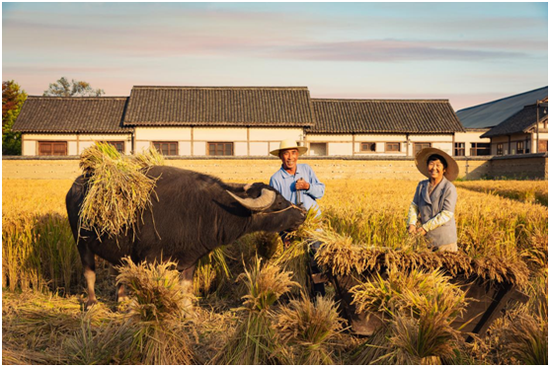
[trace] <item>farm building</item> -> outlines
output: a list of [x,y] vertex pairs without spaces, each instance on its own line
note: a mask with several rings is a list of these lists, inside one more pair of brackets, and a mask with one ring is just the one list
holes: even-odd
[[77,155],[96,141],[107,141],[126,154],[138,152],[153,145],[165,155],[184,156],[212,156],[267,157],[282,139],[293,138],[310,148],[308,155],[331,156],[414,156],[415,152],[426,146],[433,146],[452,154],[456,143],[456,136],[465,132],[448,100],[371,100],[311,99],[308,87],[170,87],[134,86],[129,97],[46,97],[30,96],[25,103],[13,129],[22,133],[22,154],[26,156],[49,155]]
[[521,110],[505,120],[482,135],[482,137],[491,139],[491,155],[522,154],[548,152],[548,123],[547,106],[548,100],[546,97],[541,103],[533,104],[526,106]]
[[[548,97],[548,87],[544,87],[485,103],[460,110],[456,112],[457,115],[465,129],[465,133],[457,133],[455,136],[455,147],[454,156],[461,156],[492,155],[497,155],[497,144],[503,143],[501,138],[498,142],[492,143],[491,137],[487,134],[491,129],[504,122],[522,110],[525,106],[534,104]],[[516,154],[507,148],[503,150],[503,154]]]

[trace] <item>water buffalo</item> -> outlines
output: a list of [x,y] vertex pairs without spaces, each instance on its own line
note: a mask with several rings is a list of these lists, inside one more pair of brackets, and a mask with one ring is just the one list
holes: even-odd
[[[148,171],[147,175],[158,179],[152,199],[152,209],[145,210],[135,233],[123,231],[118,236],[111,238],[104,236],[100,239],[95,232],[79,228],[79,213],[87,188],[87,179],[83,176],[77,177],[66,197],[68,217],[81,259],[87,286],[88,295],[87,306],[97,302],[94,289],[95,279],[95,254],[114,265],[118,265],[123,257],[130,256],[134,262],[171,260],[177,262],[183,283],[191,284],[195,267],[198,260],[218,246],[229,244],[246,234],[258,231],[276,232],[295,229],[304,222],[306,214],[304,210],[292,204],[274,189],[263,183],[245,184],[230,184],[208,175],[188,170],[165,166],[155,166]],[[119,289],[118,296],[122,296],[123,289]]]

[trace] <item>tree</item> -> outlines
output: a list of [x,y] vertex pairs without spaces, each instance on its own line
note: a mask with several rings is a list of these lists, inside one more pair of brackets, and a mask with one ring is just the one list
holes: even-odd
[[93,89],[89,83],[84,81],[76,81],[73,79],[70,83],[65,77],[61,77],[58,81],[54,83],[50,83],[48,90],[44,91],[43,95],[46,96],[71,97],[79,97],[94,96],[98,97],[106,93],[101,89]]
[[27,93],[17,84],[13,80],[9,81],[3,81],[2,86],[2,155],[21,155],[21,133],[12,132],[12,127],[20,111],[23,104],[27,98]]

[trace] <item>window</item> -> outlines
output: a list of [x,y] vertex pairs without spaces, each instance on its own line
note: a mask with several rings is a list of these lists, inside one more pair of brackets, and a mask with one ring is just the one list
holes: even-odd
[[471,143],[470,155],[473,156],[484,156],[491,155],[490,147],[490,143]]
[[213,156],[232,156],[234,155],[233,150],[233,143],[231,142],[209,142],[208,144],[207,142],[208,150],[208,155]]
[[360,151],[363,152],[376,152],[376,143],[370,142],[362,142],[360,147]]
[[387,142],[385,145],[385,151],[388,152],[400,152],[401,150],[400,143],[398,142]]
[[518,141],[517,144],[517,154],[524,154],[525,152],[525,142],[523,141]]
[[309,155],[316,156],[326,156],[327,154],[327,143],[310,143],[309,150]]
[[119,153],[124,154],[125,148],[125,142],[123,141],[106,141],[103,143],[107,143],[115,147],[116,149]]
[[67,142],[38,142],[39,156],[63,156],[67,155]]
[[419,143],[414,143],[414,153],[415,155],[420,151],[425,148],[427,148],[431,147],[431,143],[427,142],[417,142]]
[[456,156],[465,156],[465,143],[456,143],[455,141],[454,146],[455,149],[454,154]]
[[178,143],[176,142],[153,142],[154,147],[162,154],[166,156],[174,155],[178,155]]
[[503,155],[503,143],[499,143],[498,145],[497,143],[497,153],[495,154],[499,155]]

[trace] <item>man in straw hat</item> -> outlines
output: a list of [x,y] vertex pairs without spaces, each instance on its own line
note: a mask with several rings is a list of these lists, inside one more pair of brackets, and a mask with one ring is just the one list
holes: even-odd
[[[301,205],[307,210],[316,210],[316,216],[320,216],[321,212],[316,200],[323,197],[325,190],[325,185],[319,181],[311,167],[306,164],[298,164],[298,158],[302,155],[307,152],[307,148],[298,145],[296,141],[292,139],[286,139],[281,142],[278,149],[271,151],[270,154],[281,159],[282,163],[281,168],[270,178],[270,185],[281,193],[284,198],[297,205]],[[311,266],[312,278],[314,286],[314,293],[324,295],[324,277],[320,274],[320,270],[314,259],[314,255],[320,245],[318,242],[313,242],[310,246]],[[287,246],[290,242],[287,233],[281,233],[281,238]]]
[[419,182],[413,200],[410,206],[407,223],[409,234],[413,235],[418,234],[425,235],[431,248],[436,251],[457,251],[457,233],[454,215],[457,197],[456,187],[450,182],[457,178],[459,171],[456,161],[446,153],[436,148],[426,148],[417,153],[415,161],[418,170],[429,179]]

